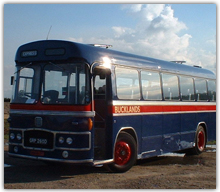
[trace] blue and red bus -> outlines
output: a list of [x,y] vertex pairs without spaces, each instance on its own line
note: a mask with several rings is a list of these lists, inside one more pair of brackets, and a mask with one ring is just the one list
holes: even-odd
[[15,57],[16,68],[13,79],[13,93],[10,108],[9,156],[49,161],[85,164],[93,165],[106,164],[112,172],[124,172],[128,170],[135,164],[136,160],[173,152],[183,151],[187,154],[199,154],[204,151],[207,141],[216,139],[216,75],[210,71],[197,66],[190,66],[179,63],[164,61],[147,57],[124,53],[95,46],[59,40],[44,40],[29,43],[19,47]]

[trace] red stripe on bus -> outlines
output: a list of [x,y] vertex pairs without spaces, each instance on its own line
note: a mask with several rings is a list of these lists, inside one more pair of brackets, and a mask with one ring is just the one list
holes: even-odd
[[91,111],[92,109],[91,105],[92,104],[83,106],[71,105],[48,105],[36,104],[32,105],[16,104],[11,104],[10,107],[10,109],[14,109],[27,110],[42,110],[59,111]]
[[193,105],[183,105],[185,106],[177,105],[159,105],[147,106],[129,105],[118,105],[116,106],[112,106],[112,113],[140,113],[165,112],[182,112],[201,111],[216,111],[216,106],[214,105]]

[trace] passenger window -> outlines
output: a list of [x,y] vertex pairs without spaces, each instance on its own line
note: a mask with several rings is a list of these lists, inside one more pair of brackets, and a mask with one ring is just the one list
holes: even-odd
[[140,93],[139,78],[138,71],[133,69],[122,68],[118,68],[118,66],[115,71],[116,75],[116,79],[117,95],[119,99],[124,99],[139,100],[140,98]]
[[177,76],[169,74],[162,74],[163,89],[164,97],[165,100],[179,100],[179,95],[178,80]]
[[210,101],[216,101],[216,85],[215,81],[208,81],[208,96]]
[[142,88],[142,92],[144,100],[161,100],[162,98],[161,90],[160,77],[159,73],[155,72],[151,72],[143,71],[141,72]]
[[198,101],[202,101],[207,100],[207,94],[206,81],[203,79],[195,79],[195,84],[196,96],[196,100]]
[[182,100],[183,101],[191,101],[195,100],[194,92],[193,79],[189,77],[180,77],[180,89]]

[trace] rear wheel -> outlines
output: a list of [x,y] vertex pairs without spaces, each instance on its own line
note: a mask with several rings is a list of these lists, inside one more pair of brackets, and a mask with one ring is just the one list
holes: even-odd
[[201,126],[199,126],[196,132],[195,145],[195,147],[188,151],[187,154],[188,155],[197,155],[201,154],[204,150],[206,145],[206,134],[205,129]]
[[197,154],[199,154],[203,152],[205,148],[206,142],[206,134],[204,128],[201,126],[200,126],[197,131],[196,143],[196,147],[195,148],[197,152]]
[[114,163],[108,165],[108,168],[113,172],[125,172],[129,170],[135,163],[136,161],[137,151],[137,147],[136,142],[133,137],[129,134],[125,132],[121,132],[118,137],[115,145],[114,154]]

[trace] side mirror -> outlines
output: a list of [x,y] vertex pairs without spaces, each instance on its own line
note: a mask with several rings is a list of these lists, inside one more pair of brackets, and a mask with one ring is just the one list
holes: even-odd
[[105,79],[106,75],[110,75],[111,74],[111,70],[107,68],[103,68],[102,66],[99,66],[95,68],[93,72],[94,75],[99,75],[100,77],[100,79]]
[[98,75],[101,77],[99,78],[103,80],[103,78],[104,80],[106,76],[105,73],[102,73]]
[[14,76],[11,76],[11,85],[15,84],[14,83]]

